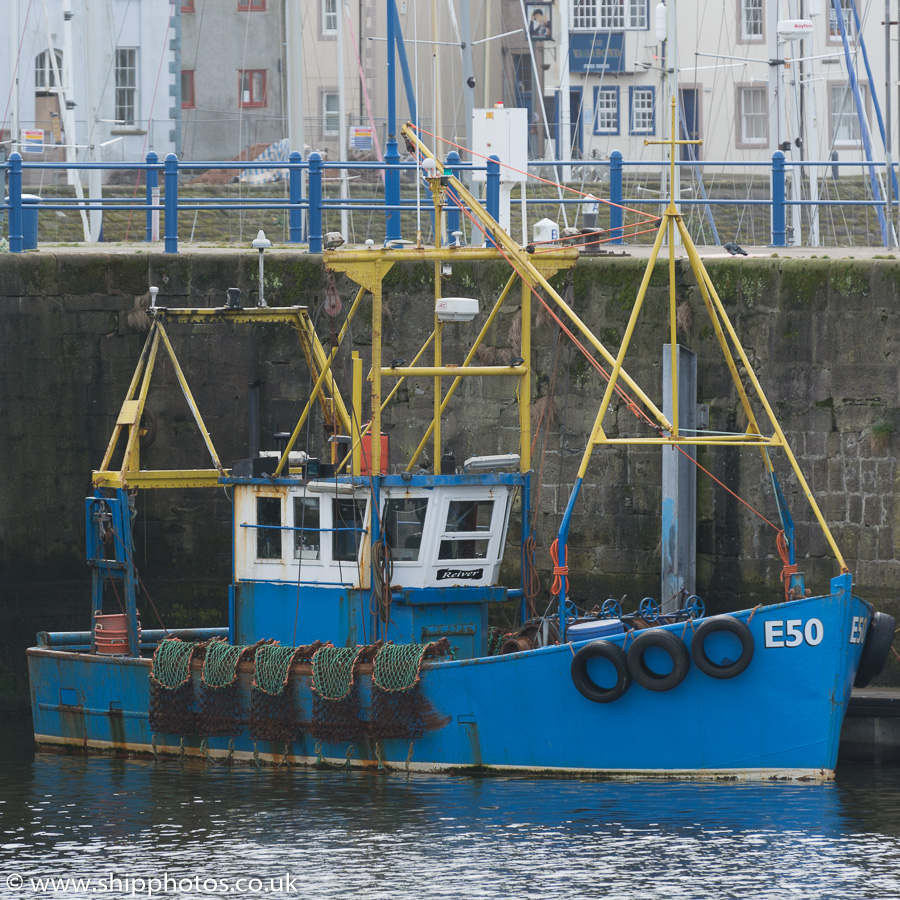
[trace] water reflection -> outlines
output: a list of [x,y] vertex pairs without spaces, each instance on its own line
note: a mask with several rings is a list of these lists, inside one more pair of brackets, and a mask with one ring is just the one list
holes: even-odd
[[[0,886],[10,870],[25,876],[134,877],[296,877],[296,887],[265,896],[328,898],[574,898],[880,898],[900,896],[900,769],[844,768],[834,785],[760,784],[611,783],[275,770],[180,763],[32,755],[27,732],[13,729],[3,736],[0,773]],[[212,893],[172,890],[165,896],[216,896]],[[19,893],[3,891],[4,896],[38,897],[27,885]]]

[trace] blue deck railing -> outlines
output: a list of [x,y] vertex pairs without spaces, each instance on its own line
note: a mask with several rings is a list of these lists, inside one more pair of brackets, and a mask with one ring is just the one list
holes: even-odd
[[[172,153],[162,160],[151,150],[144,163],[26,162],[14,151],[4,163],[9,195],[3,205],[8,213],[9,251],[23,251],[23,173],[30,170],[78,169],[127,170],[146,173],[144,199],[55,197],[39,205],[41,210],[95,211],[128,210],[146,214],[145,241],[153,240],[162,213],[162,240],[166,254],[179,252],[179,214],[190,211],[267,210],[287,212],[288,243],[306,243],[311,254],[323,252],[323,217],[331,212],[367,210],[384,214],[386,243],[401,238],[399,213],[413,211],[418,204],[416,198],[400,198],[399,173],[418,169],[414,163],[388,162],[326,162],[314,151],[305,161],[296,150],[287,161],[182,162]],[[770,206],[770,243],[774,248],[787,246],[787,214],[790,207],[885,207],[884,200],[789,200],[786,188],[788,170],[816,167],[867,167],[866,162],[807,162],[786,164],[784,154],[778,150],[768,162],[682,161],[676,165],[690,169],[754,169],[768,173],[770,199],[702,198],[678,200],[681,207]],[[184,173],[214,169],[275,169],[288,171],[288,197],[189,197],[179,192],[179,181]],[[612,151],[608,160],[530,161],[529,168],[587,171],[591,168],[608,169],[609,228],[606,237],[609,244],[625,243],[625,207],[661,206],[660,198],[624,197],[624,170],[666,165],[657,161],[625,161],[619,151]],[[385,190],[382,198],[326,198],[322,189],[325,170],[357,170],[374,169],[384,173]],[[487,173],[486,208],[496,219],[499,215],[500,166],[490,159],[485,167],[462,164],[456,151],[450,151],[445,163],[455,174],[478,169]],[[582,193],[571,197],[528,197],[528,206],[582,206],[586,201]],[[459,230],[460,210],[451,206],[446,208],[448,233]],[[591,193],[592,185],[586,184],[583,194]]]

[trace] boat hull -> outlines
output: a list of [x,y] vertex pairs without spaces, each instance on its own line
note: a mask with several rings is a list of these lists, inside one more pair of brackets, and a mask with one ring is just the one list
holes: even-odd
[[[671,691],[653,691],[635,683],[615,702],[593,703],[575,688],[570,670],[575,653],[587,643],[556,645],[522,653],[468,660],[423,663],[420,687],[429,707],[428,730],[419,739],[365,739],[352,743],[320,743],[306,731],[313,711],[309,674],[299,674],[289,680],[302,721],[298,738],[290,743],[251,740],[247,727],[252,672],[238,674],[244,721],[241,734],[233,738],[151,733],[149,717],[149,659],[113,658],[41,648],[28,650],[36,742],[44,749],[205,757],[211,761],[399,768],[431,772],[474,770],[606,777],[795,778],[829,780],[833,775],[841,726],[861,653],[871,607],[851,594],[848,579],[837,578],[831,594],[733,614],[749,628],[756,649],[746,670],[732,678],[709,677],[692,662],[683,681]],[[371,706],[371,676],[363,672],[358,679],[363,720]],[[664,626],[688,645],[700,622]],[[627,644],[634,636],[610,637],[611,643]]]

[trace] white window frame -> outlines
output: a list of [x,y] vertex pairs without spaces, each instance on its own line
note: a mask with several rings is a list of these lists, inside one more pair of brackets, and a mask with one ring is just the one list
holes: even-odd
[[573,0],[570,14],[572,31],[633,31],[649,29],[649,0]]
[[[828,11],[827,28],[827,42],[841,44],[842,40],[839,27],[832,0],[827,0]],[[851,44],[855,41],[856,32],[854,19],[850,5],[848,0],[841,0],[841,5],[844,16],[845,23],[848,40]]]
[[51,51],[55,54],[57,71],[62,79],[62,67],[63,55],[60,50],[45,50],[37,55],[35,59],[35,92],[53,92],[58,86],[55,81],[54,71],[51,62]]
[[[739,42],[744,43],[753,43],[762,42],[765,38],[764,25],[765,21],[763,0],[738,0],[739,26]],[[758,30],[750,30],[752,25],[756,25]]]
[[[848,82],[830,82],[829,87],[829,125],[832,142],[834,147],[854,148],[861,147],[863,142],[851,87]],[[869,119],[869,88],[867,83],[859,82],[859,88],[862,95],[864,107],[864,116]],[[852,136],[838,136],[838,127],[844,128],[848,126]],[[842,97],[835,98],[835,91],[841,91]]]
[[[639,85],[629,87],[629,133],[633,135],[655,135],[656,121],[656,91],[653,86]],[[636,113],[641,112],[646,117],[647,107],[643,100],[649,95],[649,124],[638,125]]]
[[[754,84],[737,84],[736,89],[736,122],[737,126],[736,147],[741,148],[748,148],[767,147],[769,140],[768,93],[766,85]],[[762,97],[762,111],[754,109],[748,112],[744,101],[751,96]],[[762,117],[764,125],[763,134],[759,135],[755,134],[751,135],[749,125],[758,116]]]
[[[601,86],[595,88],[594,96],[593,135],[619,135],[621,126],[621,107],[618,86]],[[613,110],[615,117],[615,124],[610,123],[607,116],[605,125],[601,117],[601,97],[605,98],[614,99],[614,105],[606,105],[603,110],[607,113]]]
[[322,37],[337,37],[337,17],[339,13],[340,4],[340,0],[320,0],[321,30]]
[[[337,138],[340,134],[339,95],[337,90],[323,90],[321,92],[322,132],[323,138]],[[333,110],[328,109],[329,98],[333,99],[335,106]],[[333,128],[329,127],[329,124],[332,119],[335,123]]]
[[138,60],[139,49],[135,47],[116,47],[115,52],[115,118],[119,127],[133,127],[137,124]]

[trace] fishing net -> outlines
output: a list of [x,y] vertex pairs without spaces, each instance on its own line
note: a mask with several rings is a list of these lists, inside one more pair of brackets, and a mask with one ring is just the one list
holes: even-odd
[[201,676],[200,697],[200,710],[197,720],[197,733],[206,736],[238,736],[242,729],[242,718],[237,671],[238,663],[244,658],[249,658],[258,645],[232,645],[222,640],[214,640],[207,645]]
[[299,716],[294,691],[289,684],[291,666],[298,660],[309,660],[322,645],[318,640],[312,645],[297,647],[289,647],[272,644],[263,645],[257,650],[255,662],[255,674],[251,689],[251,704],[249,729],[252,739],[291,742],[296,738],[299,727]]
[[194,734],[196,729],[193,688],[190,671],[193,658],[204,643],[183,642],[178,638],[169,638],[159,642],[153,656],[150,673],[150,695],[149,724],[153,732],[177,734]]
[[434,649],[434,645],[413,644],[397,645],[390,642],[380,648],[374,660],[372,710],[368,733],[373,739],[396,738],[414,740],[424,735],[428,705],[421,691],[419,675],[422,661],[427,650]]
[[312,719],[308,731],[318,740],[334,743],[359,740],[364,735],[364,726],[360,719],[360,706],[358,688],[354,675],[354,669],[360,657],[367,648],[358,646],[346,648],[327,646],[318,649],[312,659],[312,694],[313,698]]

